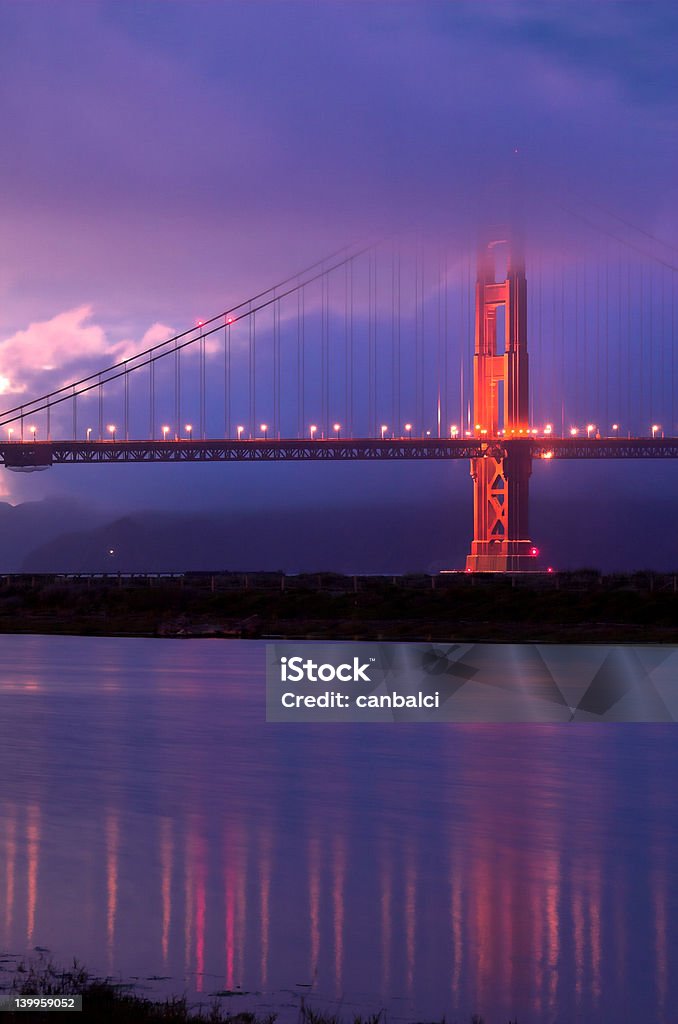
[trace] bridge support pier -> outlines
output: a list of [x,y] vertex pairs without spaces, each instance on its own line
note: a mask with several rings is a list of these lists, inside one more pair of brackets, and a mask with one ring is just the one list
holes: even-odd
[[[477,277],[474,370],[474,415],[475,433],[488,438],[487,455],[471,460],[471,474],[474,484],[474,536],[465,569],[471,572],[507,572],[534,571],[537,551],[529,537],[529,481],[531,474],[531,456],[529,444],[529,417],[526,282],[523,260],[509,252],[505,280],[496,282],[495,247],[500,243],[492,242],[479,253]],[[498,311],[503,322],[498,332]]]
[[499,458],[491,455],[471,460],[471,474],[474,484],[474,538],[466,563],[467,572],[509,572],[534,571],[536,549],[529,538],[529,481],[531,474],[531,455],[528,445],[509,441],[504,446]]

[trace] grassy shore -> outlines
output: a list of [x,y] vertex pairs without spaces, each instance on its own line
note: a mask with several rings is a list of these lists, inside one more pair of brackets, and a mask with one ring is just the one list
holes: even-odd
[[[223,1011],[216,1002],[206,1008],[191,1007],[184,997],[174,998],[164,1001],[153,1001],[130,992],[126,986],[113,985],[110,981],[93,978],[76,961],[70,969],[63,969],[41,959],[27,967],[19,964],[9,995],[54,996],[80,995],[83,1001],[82,1012],[59,1011],[58,1020],[66,1019],[83,1024],[275,1024],[276,1014],[258,1017],[251,1013],[231,1014]],[[365,1017],[355,1016],[348,1022],[338,1014],[319,1013],[302,1000],[299,1009],[299,1024],[387,1024],[384,1014],[380,1012]],[[54,1012],[29,1011],[3,1013],[3,1024],[31,1024],[49,1024],[54,1021]],[[480,1016],[474,1015],[470,1024],[485,1024]],[[516,1020],[507,1024],[519,1024]]]
[[365,577],[324,574],[290,577],[277,573],[198,573],[172,576],[98,577],[38,576],[0,577],[0,633],[25,633],[186,637],[219,636],[223,637],[400,640],[481,640],[511,642],[678,642],[678,578],[650,573],[607,577],[591,572],[506,578],[491,576],[443,575],[392,577]]

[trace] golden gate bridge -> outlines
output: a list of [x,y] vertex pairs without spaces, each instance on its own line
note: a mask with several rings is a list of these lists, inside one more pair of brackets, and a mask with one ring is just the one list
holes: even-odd
[[617,217],[576,213],[584,225],[584,245],[564,258],[542,247],[530,256],[512,233],[490,231],[474,249],[397,245],[392,241],[346,248],[207,320],[146,349],[0,413],[0,462],[10,470],[33,471],[66,464],[469,459],[474,493],[474,532],[465,570],[472,572],[535,571],[538,551],[529,534],[529,484],[533,460],[677,458],[675,286],[676,260],[671,247]]

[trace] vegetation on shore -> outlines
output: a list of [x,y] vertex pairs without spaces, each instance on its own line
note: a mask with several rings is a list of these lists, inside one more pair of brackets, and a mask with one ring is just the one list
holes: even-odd
[[[215,1000],[208,1008],[191,1007],[185,997],[177,997],[162,1001],[152,1001],[131,991],[128,986],[116,985],[107,980],[93,978],[76,960],[70,969],[60,968],[41,958],[26,967],[19,965],[9,995],[40,996],[82,996],[82,1012],[59,1011],[59,1018],[76,1021],[80,1024],[274,1024],[277,1015],[258,1016],[247,1012],[232,1014],[224,1011]],[[340,1014],[314,1011],[302,998],[299,1009],[299,1024],[387,1024],[383,1011],[364,1017],[355,1015],[350,1022],[344,1021]],[[45,1012],[29,1010],[3,1013],[3,1024],[50,1024],[54,1019],[54,1011]],[[480,1016],[473,1015],[470,1024],[485,1024]],[[507,1024],[517,1024],[516,1020]]]
[[0,632],[138,636],[420,640],[646,642],[678,643],[678,598],[676,577],[648,573],[605,577],[595,572],[519,577],[448,575],[389,577],[351,577],[322,574],[289,578],[277,573],[241,574],[232,573],[121,577],[0,576]]

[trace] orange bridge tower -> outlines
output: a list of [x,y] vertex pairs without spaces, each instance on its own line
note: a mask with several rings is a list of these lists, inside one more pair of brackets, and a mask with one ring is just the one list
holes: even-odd
[[474,483],[474,537],[466,563],[467,572],[501,572],[534,571],[537,551],[529,538],[528,506],[531,457],[529,442],[529,421],[526,280],[523,259],[509,246],[504,280],[496,281],[497,247],[506,245],[503,240],[490,242],[479,253],[476,289],[476,300],[473,410],[475,434],[487,440],[486,455],[471,460],[471,473]]

